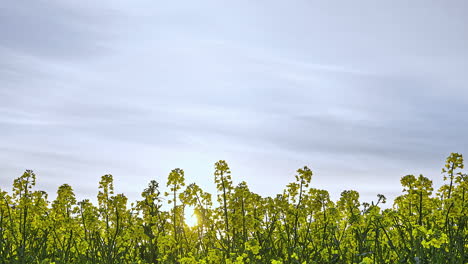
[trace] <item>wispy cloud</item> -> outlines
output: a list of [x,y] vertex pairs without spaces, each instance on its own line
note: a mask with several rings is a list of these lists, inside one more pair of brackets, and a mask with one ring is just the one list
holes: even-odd
[[202,186],[212,191],[212,164],[218,159],[228,159],[237,179],[247,180],[255,191],[268,195],[278,192],[292,177],[296,168],[308,164],[317,172],[313,184],[331,190],[335,198],[342,189],[359,189],[368,200],[376,193],[394,193],[400,190],[398,179],[402,174],[423,172],[440,184],[439,170],[446,155],[451,151],[467,152],[467,131],[468,78],[464,71],[468,57],[468,37],[465,33],[467,4],[463,1],[443,2],[393,1],[389,4],[366,1],[347,3],[296,1],[238,1],[230,3],[207,1],[180,4],[149,1],[39,1],[33,2],[20,0],[3,4],[0,10],[0,156],[6,165],[0,168],[0,186],[7,186],[26,167],[36,169],[45,189],[51,191],[63,182],[72,183],[81,195],[94,195],[92,187],[103,173],[114,173],[119,187],[134,199],[149,180],[155,178],[162,182],[172,167],[186,168],[188,179],[200,182]]

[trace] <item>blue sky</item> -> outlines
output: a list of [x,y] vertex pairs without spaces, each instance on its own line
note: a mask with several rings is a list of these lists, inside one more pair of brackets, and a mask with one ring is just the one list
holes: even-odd
[[273,195],[282,191],[285,185],[293,180],[296,168],[308,165],[315,172],[312,186],[329,190],[335,199],[344,189],[357,189],[364,200],[371,201],[378,192],[392,198],[401,191],[398,179],[407,174],[423,174],[433,180],[437,186],[441,184],[440,170],[450,152],[468,153],[468,87],[468,41],[467,20],[468,4],[463,1],[117,1],[33,1],[3,1],[0,7],[0,187],[5,189],[26,169],[34,169],[38,177],[38,187],[53,193],[61,183],[71,183],[80,198],[95,196],[100,175],[114,174],[117,190],[136,200],[150,179],[155,179],[164,184],[170,170],[179,167],[185,169],[187,182],[197,181],[206,191],[214,192],[213,163],[224,158],[231,166],[234,182],[247,181],[252,190],[263,195]]

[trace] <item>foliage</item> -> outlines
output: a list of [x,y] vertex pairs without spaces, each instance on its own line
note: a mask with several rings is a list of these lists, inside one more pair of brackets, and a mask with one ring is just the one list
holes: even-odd
[[[217,190],[216,202],[212,200],[212,195],[204,191],[196,183],[186,184],[183,169],[175,169],[170,172],[167,183],[167,192],[161,193],[159,183],[153,179],[143,192],[139,201],[129,204],[124,194],[115,194],[112,175],[105,175],[100,179],[96,206],[89,200],[77,201],[71,185],[65,184],[59,187],[55,201],[49,202],[47,193],[35,189],[36,175],[29,169],[14,181],[11,193],[0,189],[0,263],[186,263],[232,263],[446,263],[468,263],[468,239],[467,216],[468,176],[464,171],[462,154],[452,153],[447,159],[442,172],[445,183],[434,193],[433,181],[423,176],[406,175],[400,180],[404,192],[394,200],[393,208],[382,209],[380,205],[386,202],[385,196],[379,194],[375,202],[360,202],[359,192],[352,190],[343,191],[338,201],[332,201],[327,191],[311,187],[313,172],[307,167],[298,169],[294,181],[286,186],[283,192],[274,197],[263,197],[251,191],[245,181],[233,185],[229,165],[223,160],[216,163],[214,169],[214,180]],[[192,227],[187,225],[184,218],[187,207],[193,207],[199,223]]]

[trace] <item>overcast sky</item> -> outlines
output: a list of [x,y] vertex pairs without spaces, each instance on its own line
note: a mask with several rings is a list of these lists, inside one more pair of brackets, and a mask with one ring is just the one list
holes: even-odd
[[468,1],[276,1],[270,0],[200,1],[128,1],[7,0],[0,3],[0,188],[5,189],[26,169],[33,169],[38,177],[38,187],[54,195],[56,188],[63,183],[72,184],[79,198],[95,197],[100,176],[109,173],[114,175],[117,192],[123,192],[134,201],[152,178],[164,184],[171,169],[179,167],[185,170],[187,182],[195,181],[206,190],[214,192],[213,174],[215,161],[225,159],[231,167],[235,184],[245,179],[253,191],[267,196],[281,192],[286,184],[293,181],[296,169],[307,164],[314,172],[312,186],[329,190],[335,200],[344,189],[358,189],[364,201],[374,200],[378,192],[393,198],[401,191],[399,180],[403,175],[424,173],[438,186],[442,183],[440,171],[450,151],[468,154]]

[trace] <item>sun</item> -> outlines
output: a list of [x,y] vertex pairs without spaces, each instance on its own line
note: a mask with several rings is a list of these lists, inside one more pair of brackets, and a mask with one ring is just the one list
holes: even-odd
[[198,223],[198,218],[195,212],[193,207],[186,207],[185,210],[185,222],[189,227],[193,227],[197,225]]

